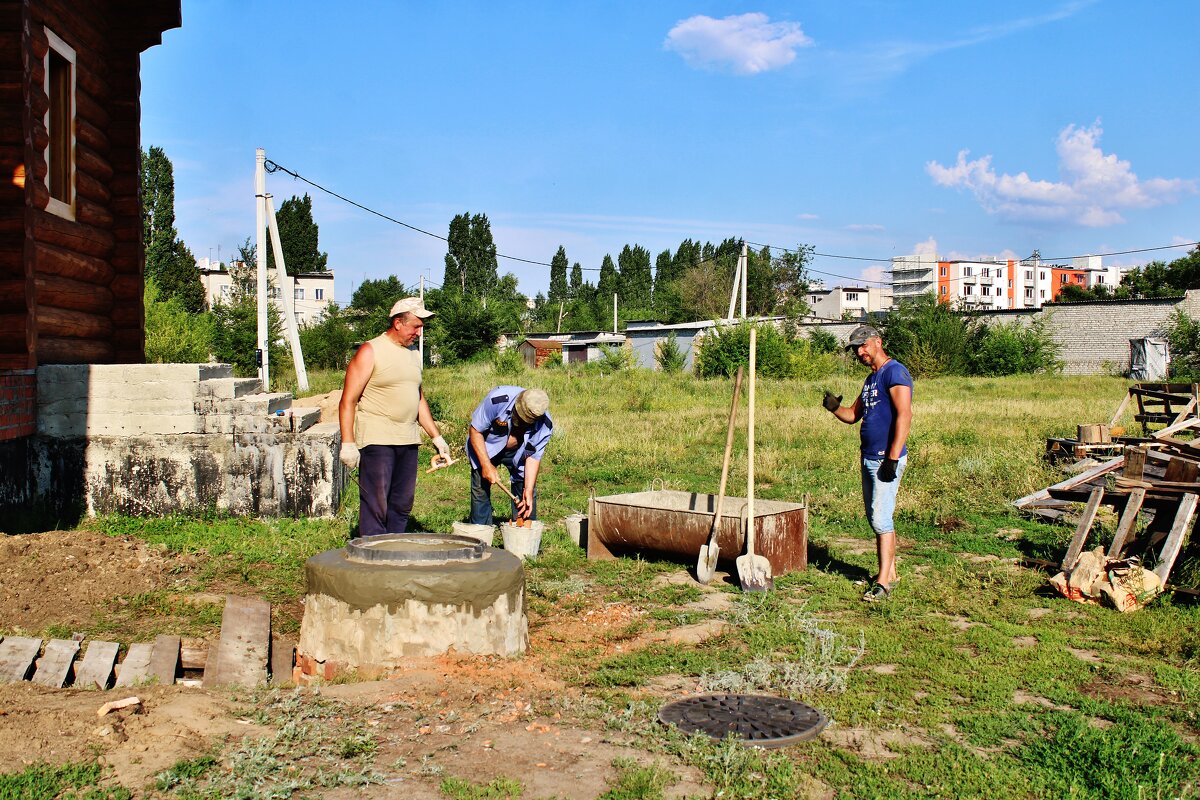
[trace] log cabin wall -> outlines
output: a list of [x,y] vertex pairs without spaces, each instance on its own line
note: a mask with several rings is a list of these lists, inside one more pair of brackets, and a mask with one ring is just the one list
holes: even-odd
[[[143,266],[139,162],[140,146],[140,52],[160,42],[162,31],[180,25],[180,0],[96,0],[84,4],[67,0],[0,0],[0,376],[5,384],[15,383],[21,399],[34,384],[32,370],[43,364],[90,363],[139,363],[144,361]],[[50,137],[44,119],[51,102],[45,89],[45,61],[53,35],[74,51],[73,180],[70,215],[53,213],[45,151]],[[0,421],[0,440],[12,438],[14,430],[29,431],[29,425],[7,426]],[[22,403],[31,420],[37,406]]]

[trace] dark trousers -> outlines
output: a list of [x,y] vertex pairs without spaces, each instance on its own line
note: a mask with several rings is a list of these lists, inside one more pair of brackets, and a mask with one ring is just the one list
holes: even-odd
[[[471,472],[470,495],[471,506],[469,523],[488,525],[493,524],[493,509],[491,501],[491,484],[483,480],[481,470],[473,468]],[[518,477],[517,469],[513,463],[513,452],[502,452],[491,461],[498,469],[501,465],[507,467],[510,477],[510,490],[515,497],[521,498],[525,487],[524,480]],[[530,519],[537,519],[537,497],[535,488],[531,514]],[[517,515],[516,505],[510,501],[511,510],[510,519],[516,519]]]
[[359,536],[366,536],[405,532],[414,501],[418,456],[418,444],[408,445],[370,445],[362,448],[359,470],[360,503]]

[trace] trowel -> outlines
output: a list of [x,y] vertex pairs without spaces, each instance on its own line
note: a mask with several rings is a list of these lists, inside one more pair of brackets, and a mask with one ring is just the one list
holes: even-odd
[[722,515],[735,428],[737,405],[744,372],[743,367],[739,366],[736,374],[730,411],[719,488],[715,506],[715,513],[708,542],[700,548],[697,570],[697,578],[700,583],[707,584],[713,579],[718,561],[719,550],[717,538]]

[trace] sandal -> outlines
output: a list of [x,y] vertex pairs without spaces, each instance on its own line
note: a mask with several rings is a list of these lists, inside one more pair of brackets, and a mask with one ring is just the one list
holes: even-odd
[[892,588],[876,581],[863,596],[863,601],[871,603],[878,602],[887,599],[890,595]]

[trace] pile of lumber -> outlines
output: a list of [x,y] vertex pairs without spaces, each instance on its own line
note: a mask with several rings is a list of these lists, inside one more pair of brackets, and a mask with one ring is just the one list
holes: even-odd
[[[1200,417],[1200,384],[1139,383],[1131,386],[1107,424],[1095,423],[1078,425],[1075,438],[1063,437],[1051,437],[1046,440],[1046,458],[1052,462],[1093,458],[1111,458],[1120,454],[1124,446],[1150,443],[1179,429],[1180,424]],[[1132,405],[1132,423],[1140,426],[1141,436],[1129,435],[1129,427],[1119,424]]]
[[38,637],[0,636],[0,683],[27,681],[51,688],[71,687],[89,689],[129,688],[145,683],[199,685],[209,688],[230,685],[252,687],[264,682],[287,683],[293,679],[294,641],[272,638],[270,627],[270,604],[262,600],[226,595],[219,642],[211,646],[183,642],[179,636],[158,635],[153,642],[130,643],[119,663],[120,644],[106,641],[88,641],[81,635],[71,639],[53,639],[44,644]]

